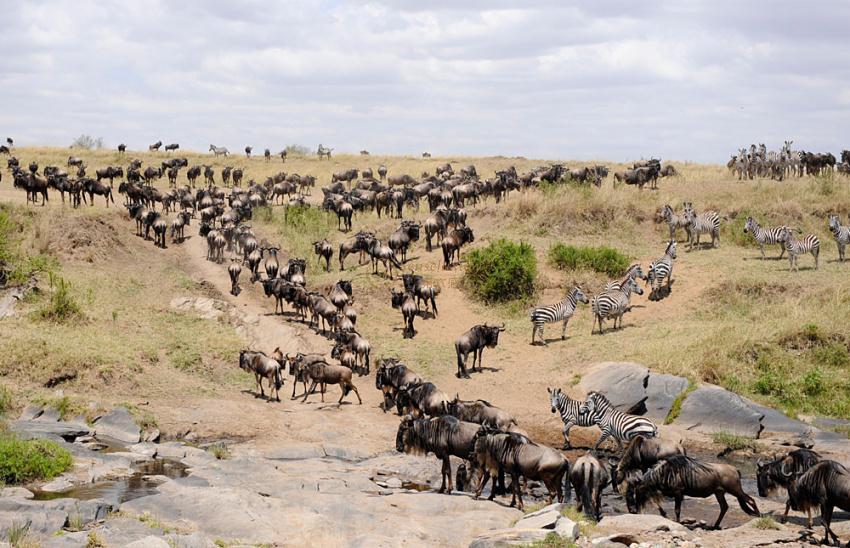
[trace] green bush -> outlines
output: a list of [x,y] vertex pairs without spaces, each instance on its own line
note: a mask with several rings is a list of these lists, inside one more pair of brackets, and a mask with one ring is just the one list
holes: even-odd
[[48,440],[23,440],[11,433],[2,433],[0,437],[0,481],[9,484],[19,484],[36,480],[48,480],[68,470],[72,464],[72,458],[70,453],[56,443]]
[[532,246],[523,242],[517,243],[504,239],[500,239],[483,248],[476,249],[467,254],[464,285],[474,297],[487,303],[520,300],[530,298],[534,293],[537,270],[536,257]]
[[71,284],[61,277],[50,275],[51,285],[54,289],[51,295],[48,303],[37,312],[37,316],[42,320],[51,321],[58,323],[64,323],[71,320],[82,318],[82,310],[76,298],[71,291]]
[[630,258],[617,250],[612,248],[603,246],[599,247],[571,246],[559,243],[549,249],[549,260],[552,265],[561,270],[587,269],[613,276],[617,276],[623,273],[629,266]]

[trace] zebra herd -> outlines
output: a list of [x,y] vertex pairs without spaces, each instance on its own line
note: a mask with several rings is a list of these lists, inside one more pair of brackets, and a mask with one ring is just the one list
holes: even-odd
[[[814,259],[814,268],[819,269],[820,239],[815,234],[807,234],[797,237],[793,234],[801,232],[788,226],[784,225],[772,227],[763,227],[752,217],[748,217],[744,226],[744,233],[750,234],[759,246],[762,259],[765,258],[764,245],[780,245],[780,254],[778,259],[782,259],[783,255],[788,252],[790,265],[789,270],[798,270],[798,259],[800,255],[811,254]],[[850,241],[850,226],[841,225],[839,215],[829,214],[827,221],[828,229],[832,234],[838,248],[839,261],[844,263],[846,246]]]
[[[761,177],[768,177],[781,181],[790,176],[816,175],[830,172],[837,167],[836,157],[831,153],[817,153],[794,150],[792,148],[793,141],[785,141],[783,145],[779,151],[768,151],[766,145],[762,143],[757,146],[753,144],[739,149],[737,154],[732,155],[727,164],[729,171],[737,175],[738,180],[750,180]],[[842,162],[837,166],[840,172],[848,172],[847,167],[849,163],[842,152]]]

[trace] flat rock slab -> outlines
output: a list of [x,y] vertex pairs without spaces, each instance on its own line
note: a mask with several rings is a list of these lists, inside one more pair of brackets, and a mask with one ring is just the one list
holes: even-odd
[[659,423],[663,422],[667,417],[674,402],[679,395],[687,389],[689,383],[686,378],[667,374],[650,373],[646,390],[647,398],[645,402],[646,410],[645,416]]
[[97,500],[81,501],[74,499],[57,499],[49,501],[37,501],[24,499],[6,498],[0,498],[0,530],[4,530],[13,524],[21,525],[30,524],[30,531],[40,534],[49,535],[54,533],[65,525],[71,517],[78,518],[85,525],[105,518],[113,507],[104,501]]
[[515,528],[492,531],[478,537],[469,544],[469,548],[501,548],[510,546],[527,545],[544,540],[548,535],[553,533],[553,530],[543,529],[517,529]]
[[305,443],[294,443],[266,452],[263,456],[268,459],[273,460],[302,460],[325,457],[326,453],[322,445]]
[[644,403],[647,397],[646,389],[649,377],[649,368],[641,364],[630,362],[602,362],[595,365],[583,375],[578,387],[586,393],[594,391],[599,392],[606,396],[613,406],[622,412],[641,414],[644,410]]
[[19,420],[29,421],[37,418],[42,415],[44,411],[43,407],[38,405],[30,404],[25,407],[19,417]]
[[778,410],[763,406],[751,401],[745,400],[755,412],[764,415],[761,422],[765,432],[784,433],[788,433],[801,435],[806,434],[815,434],[816,429],[810,425],[801,421],[789,418]]
[[711,433],[722,431],[755,438],[759,436],[763,428],[761,421],[763,414],[756,411],[739,396],[722,388],[710,385],[706,385],[698,388],[689,394],[682,404],[680,413],[675,421],[675,425],[703,432]]
[[664,531],[686,531],[685,526],[656,514],[622,514],[614,516],[605,516],[598,524],[594,531],[594,536],[605,537],[614,534],[638,534],[647,532]]
[[78,437],[87,436],[92,432],[86,426],[75,423],[35,420],[29,421],[19,420],[10,423],[10,429],[18,434],[25,439],[48,439],[56,441],[72,441]]
[[139,443],[141,436],[141,430],[128,410],[123,407],[116,407],[113,410],[97,419],[94,424],[96,435],[108,437],[124,443]]

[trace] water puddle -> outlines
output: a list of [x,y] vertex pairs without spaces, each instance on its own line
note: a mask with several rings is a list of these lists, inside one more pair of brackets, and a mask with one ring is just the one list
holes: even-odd
[[114,504],[119,504],[157,493],[157,487],[163,482],[155,476],[164,476],[171,479],[182,478],[188,475],[187,466],[178,461],[167,459],[156,459],[136,465],[136,471],[130,477],[118,480],[104,481],[75,487],[67,491],[56,493],[52,492],[34,491],[34,500],[53,500],[63,498],[73,498],[79,500],[86,500],[101,499]]

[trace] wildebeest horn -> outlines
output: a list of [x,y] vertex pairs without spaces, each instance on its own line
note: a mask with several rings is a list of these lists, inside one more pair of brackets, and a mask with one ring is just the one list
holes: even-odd
[[506,325],[505,323],[501,324],[503,325],[498,328],[500,332],[505,331],[506,329]]

